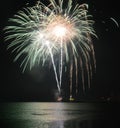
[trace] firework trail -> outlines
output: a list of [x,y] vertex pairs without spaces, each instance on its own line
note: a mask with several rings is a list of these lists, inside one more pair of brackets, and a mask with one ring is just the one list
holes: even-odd
[[119,26],[119,25],[117,21],[113,18],[112,17],[110,18],[117,26],[118,28]]
[[73,79],[72,81],[73,75],[73,61],[71,61],[70,68],[70,96],[72,99],[72,85]]
[[61,49],[60,53],[61,51],[60,63],[60,86],[61,88],[62,78],[62,70],[63,62],[62,64],[63,60],[63,52],[62,48],[63,46],[61,41]]
[[[71,65],[69,71],[70,69],[70,80],[71,78],[70,88],[72,89],[73,70],[73,66],[75,65],[76,83],[76,92],[77,94],[78,82],[78,65],[80,65],[82,81],[83,81],[83,89],[85,89],[84,80],[84,73],[87,69],[88,80],[88,84],[92,75],[92,68],[95,67],[95,58],[93,45],[91,40],[90,35],[96,36],[93,26],[94,21],[90,19],[92,16],[88,14],[88,4],[80,4],[82,5],[76,4],[74,7],[72,0],[68,0],[67,2],[63,0],[49,0],[49,4],[46,5],[39,1],[36,5],[32,7],[28,7],[24,8],[16,14],[11,18],[9,20],[10,25],[6,26],[4,30],[6,34],[5,41],[9,41],[8,49],[12,49],[12,52],[16,52],[16,56],[14,60],[16,62],[19,58],[25,56],[20,66],[23,66],[23,73],[29,64],[30,71],[34,65],[38,65],[42,64],[43,65],[48,62],[50,57],[52,62],[58,89],[60,93],[62,81],[63,65],[65,63]],[[57,68],[55,61],[55,56],[58,55],[59,71]],[[91,57],[94,62],[94,66],[91,62]]]
[[57,84],[58,91],[60,92],[61,90],[60,89],[60,85],[58,80],[57,73],[55,65],[54,59],[51,49],[49,45],[49,42],[47,43],[48,47],[50,53],[53,66],[54,71]]

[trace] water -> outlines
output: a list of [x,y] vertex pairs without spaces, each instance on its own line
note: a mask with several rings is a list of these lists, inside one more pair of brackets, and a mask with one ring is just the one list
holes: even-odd
[[[0,106],[0,128],[104,128],[111,127],[112,125],[113,128],[120,127],[120,120],[119,115],[117,110],[118,106],[114,108],[112,104],[105,104],[79,103],[61,103],[63,102],[57,103],[31,103],[33,102],[25,103],[20,102],[18,103],[1,103]],[[113,109],[115,109],[116,110],[114,112]]]

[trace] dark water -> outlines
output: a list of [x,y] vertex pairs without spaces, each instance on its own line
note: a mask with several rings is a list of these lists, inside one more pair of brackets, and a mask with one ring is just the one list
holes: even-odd
[[1,103],[0,106],[0,128],[110,128],[108,127],[116,128],[120,128],[120,117],[119,113],[120,105],[116,104],[106,103],[46,103],[26,103],[20,102],[22,103]]

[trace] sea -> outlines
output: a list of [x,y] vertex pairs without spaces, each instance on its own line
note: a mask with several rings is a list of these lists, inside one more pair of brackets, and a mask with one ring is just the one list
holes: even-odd
[[115,103],[82,103],[62,102],[6,102],[4,103],[0,103],[0,128],[111,128],[109,127],[116,128],[120,128],[120,115],[119,113],[120,105]]

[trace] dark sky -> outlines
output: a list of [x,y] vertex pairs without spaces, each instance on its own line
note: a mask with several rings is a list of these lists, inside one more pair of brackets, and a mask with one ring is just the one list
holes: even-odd
[[[13,63],[14,54],[10,54],[10,51],[6,51],[6,46],[3,39],[3,33],[2,29],[4,28],[7,23],[8,18],[12,17],[16,12],[22,8],[25,4],[29,2],[31,5],[36,2],[32,0],[5,0],[1,2],[0,3],[0,58],[0,101],[52,101],[54,96],[54,94],[56,87],[54,77],[52,68],[44,67],[45,68],[35,67],[32,71],[28,71],[24,74],[23,75],[22,70],[19,66],[19,62]],[[95,97],[93,98],[104,96],[109,96],[111,95],[120,96],[120,84],[118,75],[119,73],[119,53],[120,33],[120,29],[115,22],[116,20],[119,25],[120,25],[120,15],[119,10],[120,12],[118,0],[111,1],[107,0],[99,0],[101,1],[95,0],[77,0],[84,4],[85,2],[89,4],[89,13],[93,15],[93,19],[95,20],[95,24],[94,25],[96,33],[98,37],[98,39],[93,39],[94,46],[95,50],[97,64],[97,68],[96,73],[94,77],[94,81],[89,93],[89,95]]]

